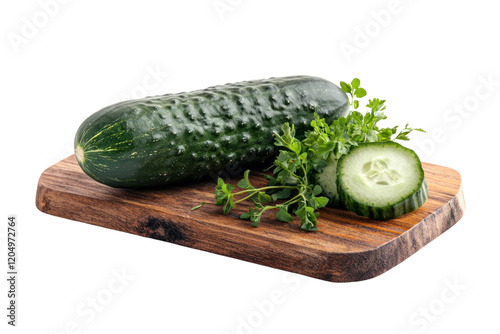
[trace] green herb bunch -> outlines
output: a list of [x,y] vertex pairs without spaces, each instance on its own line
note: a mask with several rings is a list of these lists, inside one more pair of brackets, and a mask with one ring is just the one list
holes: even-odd
[[398,133],[398,125],[391,128],[378,128],[378,122],[387,118],[384,113],[386,101],[375,98],[369,100],[366,106],[369,110],[364,114],[358,111],[359,105],[359,99],[366,96],[366,90],[360,87],[360,80],[356,78],[349,83],[340,82],[341,89],[349,96],[350,111],[346,117],[340,117],[331,124],[327,124],[324,119],[320,119],[316,114],[310,124],[312,129],[307,132],[304,140],[298,140],[295,136],[294,126],[287,123],[281,127],[282,133],[274,133],[275,139],[275,144],[280,150],[271,167],[273,175],[265,175],[268,181],[267,186],[258,188],[254,187],[249,180],[249,170],[245,171],[244,178],[236,184],[242,190],[236,191],[233,185],[225,183],[223,179],[219,177],[215,192],[215,205],[223,206],[223,213],[227,214],[239,203],[249,199],[254,204],[239,218],[250,220],[253,227],[258,225],[264,212],[271,210],[276,210],[276,219],[283,222],[292,222],[295,216],[300,219],[302,229],[309,231],[317,230],[316,224],[319,213],[319,209],[325,207],[330,200],[326,197],[321,195],[323,191],[320,185],[316,184],[314,174],[322,171],[327,165],[326,160],[332,155],[336,159],[349,152],[350,148],[364,142],[377,142],[395,140],[409,140],[408,134],[413,131],[424,131],[419,128],[410,128],[407,123],[405,128]]

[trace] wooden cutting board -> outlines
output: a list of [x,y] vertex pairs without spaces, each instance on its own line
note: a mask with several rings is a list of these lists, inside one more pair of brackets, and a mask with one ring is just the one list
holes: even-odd
[[[213,193],[216,182],[212,178],[180,186],[147,190],[116,189],[98,183],[82,172],[73,155],[46,169],[39,179],[36,197],[36,205],[39,210],[48,214],[189,247],[333,282],[345,282],[365,280],[380,275],[403,261],[455,224],[464,214],[465,206],[460,175],[457,171],[446,167],[425,163],[423,165],[429,190],[429,199],[420,209],[391,221],[376,221],[358,216],[346,210],[325,208],[321,210],[316,232],[302,231],[298,220],[288,223],[278,222],[272,213],[264,214],[258,227],[251,227],[249,221],[238,219],[239,215],[249,209],[244,206],[224,217],[221,207],[208,204],[197,210],[189,210],[202,202],[213,202]],[[253,175],[250,179],[256,185],[265,185],[265,178]],[[230,183],[236,184],[240,177],[235,177]]]

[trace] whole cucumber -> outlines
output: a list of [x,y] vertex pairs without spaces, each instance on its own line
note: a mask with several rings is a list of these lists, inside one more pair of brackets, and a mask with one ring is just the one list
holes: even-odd
[[242,168],[257,163],[263,163],[275,157],[273,132],[279,132],[282,125],[288,122],[294,124],[298,138],[304,135],[315,113],[329,123],[347,113],[349,103],[346,95],[338,86],[321,78],[306,76],[293,76],[243,82],[212,87],[187,93],[161,95],[117,103],[104,108],[87,118],[78,129],[75,138],[75,153],[78,163],[86,174],[99,182],[114,187],[148,187],[161,186],[181,181],[197,179],[212,173],[216,173],[236,164]]

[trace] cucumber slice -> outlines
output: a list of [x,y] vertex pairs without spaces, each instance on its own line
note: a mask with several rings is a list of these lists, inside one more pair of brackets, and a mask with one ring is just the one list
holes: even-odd
[[412,211],[423,205],[427,199],[428,191],[420,159],[415,152],[397,143],[388,141],[382,142],[365,143],[353,148],[345,155],[341,157],[338,163],[337,174],[338,191],[340,199],[346,208],[360,215],[375,219],[385,220],[395,218]]
[[329,157],[326,161],[327,165],[322,171],[316,175],[316,179],[317,183],[321,186],[324,195],[329,198],[328,206],[336,208],[340,208],[340,201],[337,186],[337,168],[338,160],[331,153]]

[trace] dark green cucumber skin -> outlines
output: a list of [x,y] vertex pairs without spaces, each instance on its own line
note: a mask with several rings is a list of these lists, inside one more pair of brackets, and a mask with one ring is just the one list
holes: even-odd
[[[426,201],[428,197],[428,189],[425,177],[423,177],[420,188],[414,193],[403,199],[399,202],[395,204],[387,206],[373,206],[362,203],[355,200],[348,195],[346,191],[340,175],[343,161],[348,154],[344,154],[339,160],[337,170],[337,186],[341,205],[347,209],[361,216],[367,217],[376,220],[386,220],[393,219],[420,208]],[[351,151],[361,147],[364,145],[382,145],[390,142],[372,142],[370,143],[365,143],[351,149]],[[423,169],[420,163],[420,166],[421,175],[424,175]],[[415,152],[413,152],[419,161],[420,161]],[[392,143],[397,145],[401,146],[396,143]],[[409,149],[402,147],[404,149],[409,150]]]
[[395,205],[382,207],[368,206],[352,199],[343,190],[339,192],[340,201],[345,208],[361,216],[367,217],[376,220],[387,220],[396,218],[419,208],[426,202],[428,195],[428,189],[425,177],[420,188],[417,192],[401,201]]
[[329,123],[348,112],[348,97],[338,86],[321,78],[306,76],[295,76],[243,82],[210,87],[206,89],[185,93],[162,95],[122,102],[103,108],[86,119],[78,129],[75,138],[75,152],[79,164],[85,173],[99,182],[113,187],[128,188],[162,186],[187,180],[195,180],[207,175],[234,169],[267,162],[275,156],[273,132],[279,132],[284,122],[294,124],[298,138],[302,138],[315,114]]

